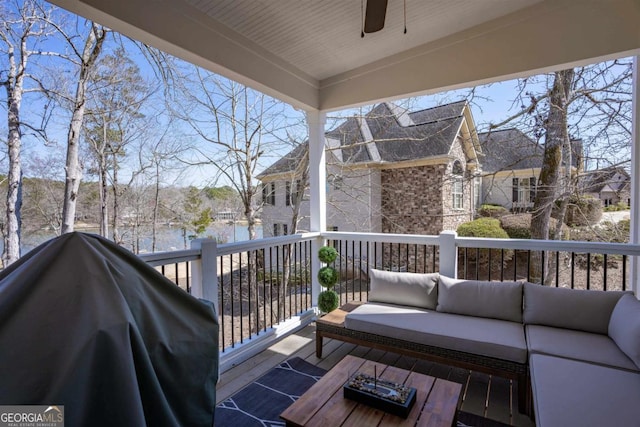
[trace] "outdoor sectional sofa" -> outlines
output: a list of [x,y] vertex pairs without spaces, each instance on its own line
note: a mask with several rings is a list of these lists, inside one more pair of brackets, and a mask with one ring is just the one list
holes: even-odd
[[522,412],[534,413],[538,426],[567,426],[640,425],[640,324],[640,303],[631,292],[578,290],[550,287],[521,282],[497,282],[457,280],[442,275],[389,272],[372,269],[368,302],[363,304],[348,304],[317,321],[317,356],[322,357],[322,338],[328,337],[514,379],[518,384],[519,407]]

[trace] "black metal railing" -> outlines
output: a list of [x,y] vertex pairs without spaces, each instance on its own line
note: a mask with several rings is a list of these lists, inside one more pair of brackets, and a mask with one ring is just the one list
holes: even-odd
[[[524,280],[549,286],[593,290],[627,290],[631,288],[629,281],[630,258],[638,248],[632,245],[610,244],[587,244],[583,242],[556,242],[555,246],[562,245],[555,250],[523,249],[520,244],[505,240],[502,246],[514,245],[514,248],[506,248],[471,246],[460,247],[458,251],[458,277],[463,279],[509,281]],[[529,241],[528,245],[540,246],[540,243]],[[545,242],[545,246],[554,247],[553,243]]]
[[191,293],[191,262],[186,261],[184,262],[177,262],[170,264],[164,264],[156,267],[163,275],[188,293]]
[[[397,237],[390,241],[378,241],[382,236],[378,234],[373,236],[363,235],[361,239],[348,238],[331,238],[326,244],[333,246],[338,252],[339,256],[332,266],[339,272],[339,280],[334,289],[339,295],[341,304],[353,301],[367,301],[369,289],[369,269],[373,268],[382,270],[421,273],[438,272],[439,254],[439,248],[437,244],[430,244],[411,242],[403,242]],[[330,233],[334,237],[339,233]]]
[[[220,313],[220,345],[223,352],[240,344],[254,336],[258,336],[278,324],[310,309],[314,303],[311,286],[311,240],[299,240],[278,244],[267,244],[262,247],[217,256],[219,308]],[[266,242],[275,239],[263,239]]]

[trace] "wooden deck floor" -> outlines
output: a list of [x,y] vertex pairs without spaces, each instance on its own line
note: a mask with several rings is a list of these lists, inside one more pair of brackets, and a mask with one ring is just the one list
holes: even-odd
[[509,380],[480,373],[450,367],[396,354],[354,345],[335,340],[325,339],[323,358],[319,360],[315,355],[315,325],[310,325],[295,334],[291,335],[240,365],[222,374],[217,387],[217,402],[224,400],[256,379],[278,364],[292,357],[300,357],[308,362],[328,370],[348,354],[376,361],[406,369],[457,382],[463,384],[463,399],[460,410],[472,413],[515,426],[534,426],[533,422],[525,415],[519,413],[517,409],[517,391]]

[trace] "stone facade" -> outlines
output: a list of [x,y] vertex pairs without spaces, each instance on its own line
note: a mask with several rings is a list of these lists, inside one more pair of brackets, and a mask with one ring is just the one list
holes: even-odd
[[463,185],[462,208],[454,210],[453,203],[453,177],[452,173],[454,161],[458,159],[463,167],[466,163],[459,140],[452,150],[454,159],[447,164],[440,164],[389,169],[383,170],[381,176],[382,202],[382,233],[418,234],[436,235],[445,230],[456,230],[461,223],[472,220],[474,209],[473,203],[472,183],[468,171],[464,170],[462,175]]
[[436,235],[442,230],[443,220],[443,187],[446,165],[430,165],[396,169],[383,170],[381,175],[382,201],[382,233],[421,234]]

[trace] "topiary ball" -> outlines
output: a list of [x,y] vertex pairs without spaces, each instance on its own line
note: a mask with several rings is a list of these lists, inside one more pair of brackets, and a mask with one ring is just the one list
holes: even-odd
[[318,295],[318,306],[321,311],[325,313],[329,313],[339,307],[339,296],[335,291],[331,290],[325,290]]
[[318,252],[318,256],[321,262],[328,264],[334,262],[338,255],[338,253],[336,249],[332,247],[326,246],[324,246],[320,248]]
[[328,267],[322,267],[318,272],[318,279],[321,285],[329,289],[333,287],[337,283],[338,279],[338,273],[334,268],[326,266]]

